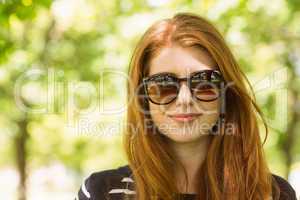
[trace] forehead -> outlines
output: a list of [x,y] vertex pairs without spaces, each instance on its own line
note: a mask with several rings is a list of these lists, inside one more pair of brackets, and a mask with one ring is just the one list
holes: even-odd
[[217,69],[217,64],[207,51],[203,49],[195,47],[186,47],[184,48],[176,45],[176,46],[162,48],[156,56],[150,60],[149,67],[150,67],[149,72],[149,76],[157,73],[166,72],[171,72],[175,74],[180,77],[184,77],[188,75],[193,72],[201,70],[210,69]]

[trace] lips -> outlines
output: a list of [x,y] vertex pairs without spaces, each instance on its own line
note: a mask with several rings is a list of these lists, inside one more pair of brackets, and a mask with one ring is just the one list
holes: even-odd
[[183,114],[177,114],[169,115],[169,117],[170,117],[176,121],[184,122],[188,121],[192,121],[203,114],[199,113],[185,113]]

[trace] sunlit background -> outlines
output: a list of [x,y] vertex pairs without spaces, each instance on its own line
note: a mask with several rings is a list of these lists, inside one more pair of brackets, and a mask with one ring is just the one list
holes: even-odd
[[[257,100],[265,115],[270,128],[267,141],[264,146],[269,166],[272,172],[287,179],[300,197],[300,103],[299,99],[300,85],[300,4],[299,0],[173,0],[0,0],[0,171],[0,200],[57,200],[74,199],[84,178],[96,171],[113,168],[127,163],[122,148],[122,133],[125,117],[126,101],[126,74],[133,49],[139,38],[146,28],[156,20],[170,17],[175,13],[181,11],[193,12],[206,17],[214,23],[222,33],[254,88]],[[262,128],[262,139],[266,136]]]

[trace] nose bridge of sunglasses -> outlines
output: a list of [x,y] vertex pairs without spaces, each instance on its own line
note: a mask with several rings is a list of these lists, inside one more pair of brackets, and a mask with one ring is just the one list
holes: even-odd
[[180,89],[182,84],[184,84],[188,86],[189,82],[189,78],[187,77],[178,78],[180,77],[177,78],[177,83],[179,87],[178,89]]

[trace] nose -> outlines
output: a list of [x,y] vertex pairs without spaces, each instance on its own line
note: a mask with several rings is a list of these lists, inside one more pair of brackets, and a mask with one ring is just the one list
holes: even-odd
[[176,100],[176,106],[189,105],[191,105],[193,100],[192,95],[189,88],[188,87],[186,82],[182,82],[179,89],[179,93]]

